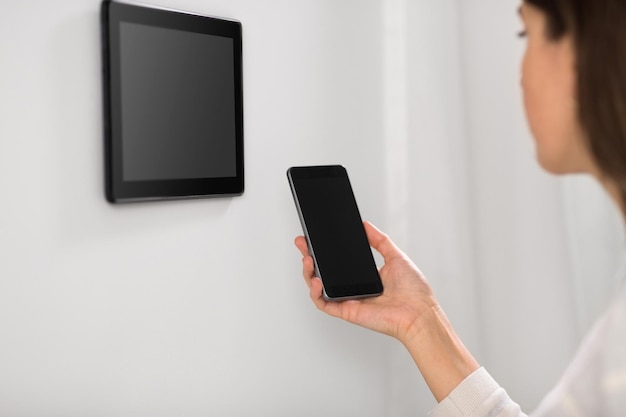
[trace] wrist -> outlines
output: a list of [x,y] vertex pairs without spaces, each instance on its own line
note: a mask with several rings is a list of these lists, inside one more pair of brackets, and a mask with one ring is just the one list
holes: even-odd
[[400,340],[407,349],[415,362],[436,399],[439,402],[449,395],[451,391],[480,366],[459,338],[445,314],[438,304],[433,304],[429,309],[421,314],[416,318]]

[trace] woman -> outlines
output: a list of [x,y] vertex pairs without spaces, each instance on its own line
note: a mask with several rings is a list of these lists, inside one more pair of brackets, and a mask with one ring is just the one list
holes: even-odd
[[[538,161],[543,168],[554,174],[589,173],[600,182],[624,213],[626,206],[626,0],[525,0],[519,10],[525,29],[520,35],[528,38],[522,68],[522,84],[526,114],[536,145]],[[371,246],[383,255],[385,263],[380,272],[385,288],[382,297],[337,303],[323,300],[321,281],[314,276],[313,264],[304,237],[296,237],[296,245],[303,255],[303,275],[310,289],[310,296],[319,309],[329,314],[396,338],[406,347],[439,404],[432,412],[432,416],[522,416],[520,408],[477,362],[458,337],[436,300],[426,279],[418,269],[394,244],[388,237],[367,222],[365,226]],[[564,376],[552,393],[542,403],[534,415],[545,416],[626,416],[626,285],[622,285],[620,292],[591,332]]]

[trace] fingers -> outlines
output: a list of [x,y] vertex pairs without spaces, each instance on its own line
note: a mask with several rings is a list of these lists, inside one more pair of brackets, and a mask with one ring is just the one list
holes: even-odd
[[322,294],[323,292],[323,288],[321,280],[316,277],[311,280],[310,291],[310,297],[313,302],[318,309],[332,316],[337,317],[342,317],[342,308],[346,302],[329,302],[324,299]]
[[294,240],[295,245],[299,250],[303,256],[310,256],[309,252],[308,247],[306,240],[304,236],[299,236]]
[[310,297],[316,306],[321,310],[323,310],[326,303],[322,296],[323,288],[322,284],[320,279],[315,277],[310,280]]
[[386,262],[395,257],[403,256],[403,254],[390,238],[370,223],[366,221],[364,222],[364,226],[370,245],[383,256]]
[[310,256],[308,246],[306,240],[303,236],[299,236],[294,240],[295,245],[301,253],[303,257],[302,260],[303,276],[310,291],[310,298],[318,309],[332,316],[339,317],[343,317],[343,309],[346,302],[329,302],[324,299],[323,294],[323,285],[321,281],[322,280],[315,276],[313,258]]
[[309,254],[308,248],[306,240],[303,236],[299,236],[294,240],[295,245],[301,253],[303,257],[302,260],[302,274],[308,287],[311,288],[312,286],[312,280],[315,274],[314,269],[314,265],[312,257]]
[[304,256],[302,260],[302,273],[306,283],[309,288],[311,287],[311,281],[314,277],[315,273],[314,272],[314,267],[312,257],[308,256]]

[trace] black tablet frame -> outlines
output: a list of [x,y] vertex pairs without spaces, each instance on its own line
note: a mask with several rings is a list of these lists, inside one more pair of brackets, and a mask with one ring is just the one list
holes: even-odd
[[[242,34],[242,24],[237,21],[131,3],[125,3],[112,0],[103,0],[101,4],[101,30],[103,63],[105,162],[105,194],[108,201],[112,203],[159,200],[234,196],[243,194],[244,188],[243,117]],[[138,23],[153,26],[228,37],[232,38],[234,47],[236,146],[236,177],[138,181],[123,181],[122,131],[120,51],[120,22]]]

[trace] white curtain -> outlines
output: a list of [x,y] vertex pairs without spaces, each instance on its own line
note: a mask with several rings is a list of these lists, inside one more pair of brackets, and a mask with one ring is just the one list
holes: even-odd
[[[385,74],[386,103],[387,219],[386,229],[428,276],[440,300],[462,338],[485,367],[529,413],[555,383],[572,356],[583,334],[603,309],[616,283],[615,272],[623,258],[623,224],[612,202],[594,181],[585,177],[555,178],[543,172],[535,161],[533,141],[526,126],[521,99],[519,66],[525,44],[515,36],[521,27],[517,15],[518,0],[475,0],[471,2],[452,0],[384,0],[386,37]],[[424,415],[434,403],[406,353],[399,346],[391,359],[392,382],[389,387],[389,416]]]

